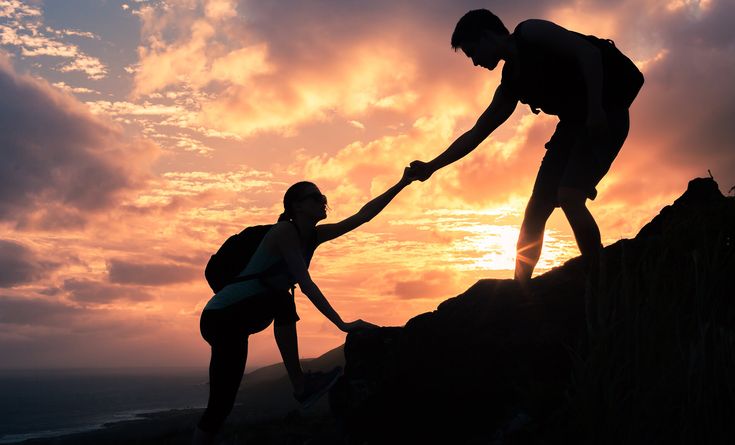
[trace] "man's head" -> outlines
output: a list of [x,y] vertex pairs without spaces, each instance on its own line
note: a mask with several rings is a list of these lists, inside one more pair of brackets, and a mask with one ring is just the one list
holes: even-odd
[[500,59],[498,52],[498,42],[510,34],[508,30],[499,18],[491,12],[485,9],[471,10],[463,16],[458,22],[452,35],[451,42],[452,47],[455,51],[461,49],[473,62],[477,66],[481,66],[491,70],[495,68]]

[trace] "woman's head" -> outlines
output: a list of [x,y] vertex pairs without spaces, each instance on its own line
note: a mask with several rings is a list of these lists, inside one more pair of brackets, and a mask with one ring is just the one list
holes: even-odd
[[326,210],[327,202],[326,198],[314,183],[307,181],[302,181],[296,183],[289,187],[284,195],[283,201],[284,211],[279,217],[278,221],[293,220],[299,214],[318,220],[326,218]]

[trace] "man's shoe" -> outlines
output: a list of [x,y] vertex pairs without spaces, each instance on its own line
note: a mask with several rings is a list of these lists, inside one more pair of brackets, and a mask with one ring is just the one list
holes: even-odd
[[336,382],[342,373],[342,368],[338,366],[327,372],[309,372],[304,375],[304,391],[299,394],[294,393],[294,396],[300,404],[302,408],[308,408],[321,398]]

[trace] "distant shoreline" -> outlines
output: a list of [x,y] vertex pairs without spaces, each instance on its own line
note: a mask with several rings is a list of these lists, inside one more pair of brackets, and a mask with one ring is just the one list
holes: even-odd
[[[182,367],[130,367],[126,368],[11,369],[0,369],[0,390],[5,396],[0,407],[4,422],[0,424],[0,444],[41,443],[66,437],[102,431],[118,423],[144,421],[154,416],[164,416],[167,412],[188,409],[202,411],[205,406],[208,380],[206,368]],[[159,393],[155,392],[156,385],[166,385],[172,381],[173,385]],[[140,386],[141,391],[136,391],[138,381],[145,384]]]
[[[112,414],[86,426],[51,429],[29,433],[4,435],[0,439],[0,444],[47,445],[77,445],[124,444],[134,442],[141,444],[158,444],[162,437],[177,439],[166,443],[189,443],[192,432],[206,404],[206,397],[202,397],[202,407],[192,406],[143,410],[127,410]],[[278,422],[290,413],[298,409],[283,364],[279,362],[247,371],[238,397],[238,401],[228,421],[231,426],[269,422]],[[29,377],[36,375],[101,375],[112,376],[116,374],[135,375],[153,372],[162,377],[174,370],[206,375],[206,369],[184,367],[150,368],[137,367],[133,368],[83,368],[60,370],[29,370]],[[341,345],[316,358],[302,359],[305,369],[328,369],[337,365],[344,366],[343,346]],[[324,415],[329,411],[326,397],[319,404],[303,415],[309,417]],[[24,374],[22,370],[0,370],[0,377],[14,375]],[[200,384],[208,385],[206,376]]]
[[20,434],[10,434],[0,438],[0,444],[6,445],[21,444],[42,444],[52,440],[54,444],[76,443],[75,440],[79,438],[90,439],[94,436],[105,436],[113,432],[116,434],[124,431],[128,435],[132,437],[140,437],[139,433],[131,434],[128,430],[133,429],[137,430],[141,427],[145,427],[145,423],[153,421],[157,422],[184,417],[182,414],[197,417],[206,406],[201,407],[171,408],[152,410],[135,410],[116,413],[109,418],[87,426],[74,427]]

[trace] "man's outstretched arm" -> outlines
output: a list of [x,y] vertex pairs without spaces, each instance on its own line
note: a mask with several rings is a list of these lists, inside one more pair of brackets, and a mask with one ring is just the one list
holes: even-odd
[[497,128],[508,119],[515,109],[518,100],[506,90],[502,84],[497,89],[491,103],[471,129],[460,136],[442,153],[430,162],[414,161],[410,164],[411,168],[410,175],[422,181],[428,179],[435,171],[460,159],[471,152]]

